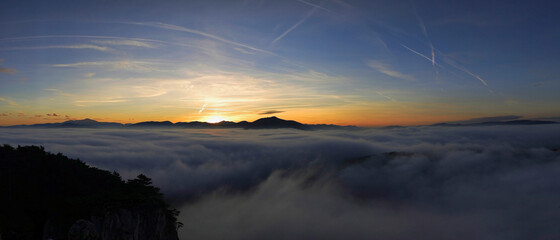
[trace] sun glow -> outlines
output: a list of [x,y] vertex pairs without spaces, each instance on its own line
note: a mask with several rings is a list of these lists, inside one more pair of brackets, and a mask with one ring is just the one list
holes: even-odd
[[227,119],[221,116],[208,116],[210,117],[206,118],[205,122],[212,123],[217,123],[223,121],[228,121]]

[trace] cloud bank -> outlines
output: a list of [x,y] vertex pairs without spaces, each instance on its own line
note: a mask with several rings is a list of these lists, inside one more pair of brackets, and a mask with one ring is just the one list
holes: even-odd
[[126,179],[144,173],[153,178],[154,184],[160,187],[172,203],[182,209],[180,220],[185,225],[180,230],[181,239],[458,239],[560,239],[560,194],[560,125],[537,126],[459,127],[418,127],[348,131],[248,130],[230,129],[206,130],[16,129],[0,129],[0,144],[43,145],[48,151],[59,152],[101,168],[119,171]]

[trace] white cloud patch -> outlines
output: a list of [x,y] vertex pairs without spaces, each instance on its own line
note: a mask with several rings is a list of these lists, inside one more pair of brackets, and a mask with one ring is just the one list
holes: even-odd
[[168,130],[68,129],[0,129],[0,144],[25,145],[42,145],[51,152],[60,152],[104,169],[118,171],[128,179],[142,172],[153,178],[154,184],[160,187],[172,203],[182,209],[180,219],[186,226],[179,231],[182,239],[369,239],[526,239],[559,238],[560,166],[560,124],[536,126],[460,127],[418,127],[348,131],[250,130],[216,130],[172,129]]

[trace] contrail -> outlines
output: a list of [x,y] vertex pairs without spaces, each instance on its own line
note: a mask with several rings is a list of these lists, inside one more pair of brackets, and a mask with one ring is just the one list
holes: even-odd
[[430,43],[431,51],[431,57],[432,55],[431,61],[433,66],[435,66],[436,62],[435,64],[435,57],[434,48],[433,44]]
[[[443,57],[444,61],[451,66],[466,73],[482,82],[485,86],[488,86],[486,81],[483,79],[478,75],[473,73],[464,67],[456,63],[450,59],[446,57]],[[433,62],[434,50],[432,50],[432,58],[431,58],[412,49],[403,44],[400,45],[402,46],[408,50],[422,57],[428,61],[432,62],[434,67],[436,66],[440,66],[441,68],[441,65],[434,61]],[[435,74],[438,74],[437,70]]]
[[476,78],[482,82],[485,86],[488,86],[485,80],[483,79],[478,75],[471,72],[465,68],[461,67],[462,68],[457,68],[472,76]]
[[435,58],[434,47],[430,38],[427,32],[427,29],[423,21],[423,20],[416,11],[416,9],[415,8],[415,12],[419,22],[419,25],[425,38],[428,40],[431,50],[431,61],[433,66],[435,66]]
[[[412,52],[422,57],[431,62],[432,62],[432,59],[428,57],[427,56],[420,53],[410,48],[403,44],[400,45]],[[433,62],[434,66],[436,64],[435,61]],[[433,50],[432,52],[432,57],[433,55]]]
[[425,38],[428,40],[430,46],[431,52],[431,57],[430,62],[431,60],[432,66],[435,74],[436,82],[438,79],[439,73],[435,67],[436,66],[435,55],[434,47],[432,42],[428,34],[427,29],[425,25],[423,20],[418,13],[416,8],[413,3],[412,6],[415,14],[416,15],[419,22],[419,25]]
[[308,2],[304,0],[296,0],[300,2],[308,5],[311,6],[321,9],[328,12],[332,12],[332,11],[319,5],[311,3],[312,2]]
[[[314,8],[309,11],[303,18],[294,25],[284,32],[279,36],[270,43],[273,44],[274,44],[296,28],[307,20],[316,10],[320,8],[320,6],[318,5],[314,5]],[[325,2],[324,0],[323,3]]]
[[200,109],[198,113],[198,114],[202,113],[207,105],[208,104],[204,104]]
[[460,70],[477,79],[482,82],[485,86],[488,86],[487,82],[478,75],[473,73],[466,68],[456,63],[452,60],[446,57],[443,58],[446,63],[454,67],[459,70]]
[[418,15],[417,15],[418,17],[421,29],[425,37],[428,41],[431,49],[431,57],[430,61],[432,62],[432,66],[434,66],[434,72],[435,70],[435,64],[436,66],[435,58],[435,54],[434,47],[430,38],[429,38],[425,24],[423,22],[422,18]]

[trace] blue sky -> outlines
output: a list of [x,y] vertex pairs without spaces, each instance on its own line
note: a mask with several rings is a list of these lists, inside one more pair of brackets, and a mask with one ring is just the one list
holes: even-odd
[[517,115],[529,118],[560,117],[559,40],[557,4],[551,1],[377,1],[330,0],[247,1],[6,1],[0,13],[0,125],[62,121],[68,119],[91,118],[106,121],[131,122],[154,120],[186,121],[253,120],[275,111],[277,116],[306,122],[365,125],[422,124],[490,116]]

